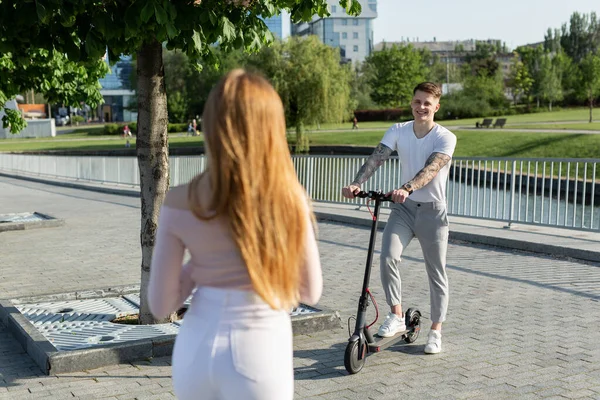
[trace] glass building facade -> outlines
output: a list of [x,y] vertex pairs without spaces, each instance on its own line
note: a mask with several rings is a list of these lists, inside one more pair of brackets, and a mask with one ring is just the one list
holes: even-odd
[[266,24],[269,29],[277,39],[281,39],[284,37],[283,32],[283,15],[280,14],[280,15],[268,18],[265,18],[264,20]]
[[[135,64],[131,56],[121,56],[119,60],[114,65],[110,66],[110,72],[103,78],[99,80],[101,87],[100,91],[105,102],[98,107],[98,114],[101,121],[108,122],[124,122],[135,121],[137,118],[137,112],[127,109],[128,106],[135,97],[135,93],[132,89],[133,86],[131,80]],[[105,57],[107,64],[109,57]]]
[[103,78],[99,80],[99,82],[103,89],[117,90],[119,89],[132,90],[131,80],[134,64],[131,56],[122,56],[116,64],[109,68],[112,70]]

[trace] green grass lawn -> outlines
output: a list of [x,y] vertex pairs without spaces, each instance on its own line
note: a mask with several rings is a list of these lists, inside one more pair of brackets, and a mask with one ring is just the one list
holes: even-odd
[[521,124],[511,124],[507,125],[504,129],[508,129],[512,130],[519,129],[544,129],[567,130],[595,130],[600,131],[600,122],[586,123],[581,123],[543,123]]
[[[515,132],[505,130],[491,131],[477,131],[455,130],[458,139],[455,156],[460,157],[517,157],[521,158],[530,157],[571,158],[600,158],[600,135],[579,134]],[[310,145],[345,144],[351,144],[363,146],[376,146],[383,135],[382,131],[350,131],[346,132],[320,133],[309,133]]]
[[[458,138],[455,156],[476,157],[507,157],[574,158],[600,158],[600,134],[536,133],[524,129],[592,129],[600,130],[600,121],[590,124],[585,122],[588,110],[584,108],[515,116],[509,116],[507,128],[490,131],[470,130],[462,130],[455,128],[461,126],[474,126],[474,122],[482,119],[473,119],[439,122],[451,128]],[[79,126],[67,133],[68,129],[59,129],[62,133],[54,138],[0,140],[0,151],[63,150],[86,150],[119,149],[125,148],[125,140],[117,136],[103,136],[103,126]],[[383,122],[360,123],[360,130],[351,130],[351,124],[328,124],[321,126],[321,130],[307,132],[311,145],[343,145],[374,146],[378,144],[385,131],[393,123]],[[170,148],[200,146],[203,142],[202,136],[194,137],[170,134]],[[295,135],[292,130],[288,134],[289,141],[294,142]],[[568,124],[560,122],[581,120],[580,123]],[[131,139],[131,146],[135,147],[135,139]],[[554,121],[556,124],[541,124]],[[330,131],[341,128],[346,130]]]
[[[507,118],[507,124],[533,124],[537,123],[577,121],[581,122],[583,127],[589,119],[589,109],[585,108],[579,108],[575,109],[568,109],[549,112],[493,117],[494,122],[496,118]],[[470,126],[474,127],[477,121],[481,122],[484,118],[468,118],[470,119],[446,120],[439,120],[440,124],[448,127],[457,126]],[[386,129],[391,126],[394,122],[359,122],[359,126],[360,130]],[[350,129],[352,125],[351,121],[340,124],[322,124],[318,130],[345,129]],[[600,119],[600,108],[595,113],[596,120]],[[317,126],[311,126],[306,129],[313,130],[317,130]],[[576,128],[580,130],[585,128]]]
[[[546,133],[518,132],[507,130],[484,131],[470,130],[455,130],[458,140],[455,156],[474,157],[516,157],[523,158],[527,157],[574,158],[600,158],[600,135],[592,134]],[[83,140],[79,139],[69,140],[32,139],[28,140],[6,140],[0,141],[0,151],[64,150],[90,150],[121,149],[125,148],[125,139],[116,138],[96,140]],[[309,140],[311,145],[343,145],[376,146],[383,136],[384,130],[367,130],[351,131],[317,132],[308,133]],[[202,136],[196,137],[181,137],[170,137],[169,142],[171,148],[190,147],[196,147],[203,144]],[[134,138],[130,146],[135,147]],[[293,134],[288,137],[293,141]]]

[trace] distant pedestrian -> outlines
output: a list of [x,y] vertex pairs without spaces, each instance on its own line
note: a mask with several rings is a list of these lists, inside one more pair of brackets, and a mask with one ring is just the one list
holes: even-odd
[[352,129],[355,130],[353,129],[358,129],[358,121],[356,115],[353,119],[353,124]]

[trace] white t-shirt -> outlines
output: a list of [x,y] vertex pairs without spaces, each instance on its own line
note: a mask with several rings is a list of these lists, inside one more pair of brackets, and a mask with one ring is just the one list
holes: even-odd
[[[402,184],[412,180],[419,171],[424,167],[425,163],[432,153],[437,152],[452,156],[456,145],[456,136],[447,129],[437,124],[427,135],[420,139],[416,137],[413,128],[414,121],[403,123],[398,123],[389,128],[380,143],[398,152],[401,168],[401,174]],[[446,184],[450,167],[450,161],[441,169],[432,181],[420,189],[416,190],[410,195],[410,199],[419,202],[446,202]]]

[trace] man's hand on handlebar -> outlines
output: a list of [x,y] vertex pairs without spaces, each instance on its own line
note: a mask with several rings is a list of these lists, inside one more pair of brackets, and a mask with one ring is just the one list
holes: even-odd
[[387,193],[386,196],[391,196],[392,201],[395,203],[404,203],[407,198],[409,197],[409,193],[407,190],[400,188]]
[[358,192],[360,192],[361,188],[359,185],[353,184],[348,185],[342,188],[342,193],[343,197],[351,199],[353,199]]

